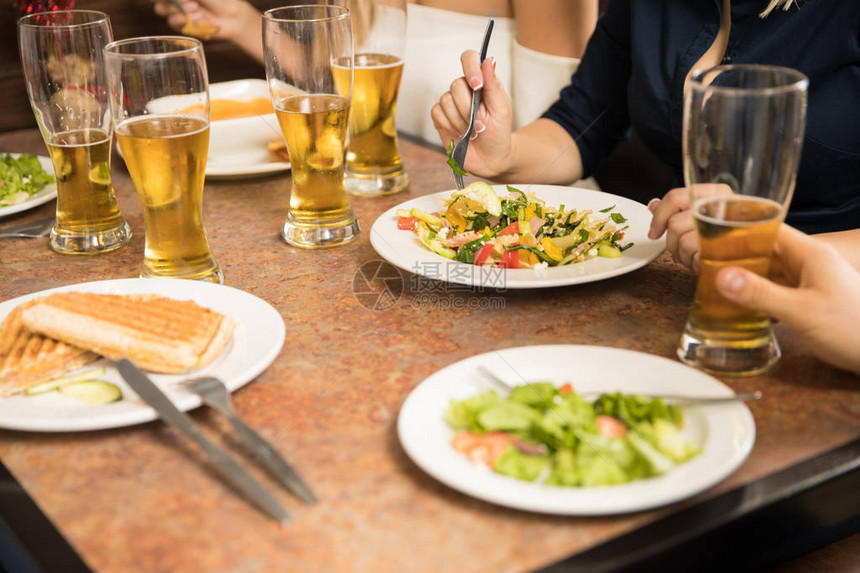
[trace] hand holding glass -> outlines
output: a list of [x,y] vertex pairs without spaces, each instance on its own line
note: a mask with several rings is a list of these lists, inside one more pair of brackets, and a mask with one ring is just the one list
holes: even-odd
[[804,132],[808,80],[803,74],[787,68],[753,65],[730,65],[694,73],[685,97],[683,146],[685,177],[690,195],[690,205],[699,240],[699,275],[693,308],[679,345],[678,354],[682,361],[710,372],[730,376],[754,375],[769,369],[779,360],[781,354],[767,314],[745,309],[727,300],[715,289],[715,277],[723,267],[740,266],[767,277],[777,231],[784,217],[793,192]]
[[203,223],[203,190],[209,140],[209,104],[207,72],[202,45],[198,40],[185,37],[147,37],[116,41],[105,48],[110,88],[110,100],[119,146],[142,205],[146,230],[145,255],[141,276],[183,278],[222,283],[223,276],[212,254]]
[[108,15],[95,11],[60,11],[35,14],[22,18],[18,22],[20,53],[29,98],[52,162],[57,182],[57,199],[56,220],[48,242],[55,251],[66,254],[91,254],[107,252],[125,246],[130,240],[131,232],[118,207],[111,181],[110,163],[112,135],[103,49],[112,39]]

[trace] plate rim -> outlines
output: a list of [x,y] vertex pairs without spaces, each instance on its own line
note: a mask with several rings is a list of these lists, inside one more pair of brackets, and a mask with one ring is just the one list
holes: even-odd
[[[28,200],[18,204],[0,207],[0,218],[6,217],[15,214],[35,208],[49,202],[57,197],[57,184],[56,181],[47,185],[31,196]],[[4,155],[10,155],[16,158],[22,155],[34,155],[39,161],[45,171],[50,174],[55,176],[55,174],[51,160],[48,156],[39,155],[34,153],[22,152],[3,152]]]
[[[594,266],[605,261],[623,261],[623,259],[594,259],[573,265],[545,269],[546,276],[540,277],[535,269],[509,270],[481,267],[452,261],[421,247],[421,258],[408,259],[400,256],[392,242],[385,239],[386,234],[396,230],[395,214],[397,210],[432,201],[439,201],[455,190],[449,189],[412,198],[388,209],[376,218],[370,230],[370,242],[377,254],[395,267],[426,278],[483,289],[513,290],[518,289],[550,288],[595,282],[623,275],[647,266],[666,250],[666,236],[656,240],[646,239],[649,243],[633,252],[642,252],[643,256],[631,261],[630,254],[624,265],[606,271],[578,276],[552,277],[560,271],[571,273]],[[551,193],[561,192],[583,194],[610,201],[620,201],[627,205],[621,211],[628,207],[637,209],[643,216],[648,207],[632,199],[597,190],[580,187],[544,184],[509,184],[520,189],[533,189],[540,198],[542,189]],[[427,265],[445,265],[444,277],[429,272]],[[503,192],[508,184],[492,184],[497,193]],[[416,246],[413,242],[405,248],[411,249]],[[448,264],[453,264],[454,273]]]
[[[274,329],[266,333],[273,336],[256,361],[242,368],[241,373],[222,380],[232,393],[250,383],[273,363],[283,348],[286,338],[286,325],[284,319],[274,306],[256,295],[227,285],[179,279],[159,278],[120,278],[70,284],[25,294],[0,302],[0,322],[5,319],[11,309],[28,300],[53,293],[84,289],[88,292],[116,292],[115,288],[122,290],[127,285],[133,285],[127,292],[135,293],[150,292],[164,296],[187,297],[204,307],[211,308],[210,304],[217,299],[251,302],[260,313],[254,316],[266,323],[266,327]],[[158,419],[156,411],[146,404],[134,404],[135,409],[118,415],[83,419],[58,417],[51,421],[0,418],[0,429],[5,430],[45,433],[89,431],[134,426]],[[242,350],[232,349],[217,359],[215,363],[197,371],[184,374],[172,375],[148,373],[151,379],[166,393],[177,408],[187,412],[202,405],[201,397],[175,386],[176,381],[183,378],[208,374],[216,375],[219,362],[230,357],[230,353]],[[103,362],[107,370],[105,377],[115,370],[113,361],[102,358],[96,362]],[[238,328],[244,328],[249,322],[236,315],[231,315]],[[17,395],[7,398],[0,398],[0,402],[21,397]],[[81,408],[102,408],[106,406],[89,407],[82,404]]]
[[[478,467],[448,446],[449,451],[460,460],[453,469],[440,468],[438,462],[434,465],[409,435],[415,425],[425,421],[415,415],[424,394],[433,391],[432,385],[443,385],[446,376],[493,359],[497,364],[499,355],[522,352],[551,352],[555,357],[561,349],[574,349],[578,352],[619,354],[645,360],[709,382],[713,388],[726,395],[735,393],[729,386],[707,374],[665,357],[629,349],[578,344],[545,344],[518,346],[476,354],[440,368],[417,384],[402,403],[397,421],[397,436],[402,448],[411,461],[430,477],[459,492],[495,505],[539,514],[577,516],[617,515],[654,509],[684,500],[704,492],[725,480],[739,468],[751,453],[756,437],[755,420],[747,405],[742,403],[713,406],[710,414],[697,414],[704,420],[723,417],[733,419],[736,434],[722,438],[724,446],[729,445],[732,453],[719,467],[697,475],[693,487],[675,489],[665,489],[694,471],[684,464],[663,476],[620,485],[591,488],[564,488],[530,483],[494,473],[490,469]],[[621,503],[617,500],[632,491],[662,488],[664,492],[645,501]],[[436,411],[435,421],[451,432],[443,418],[443,411]],[[595,506],[593,502],[584,504],[580,498],[596,495],[601,506]],[[508,497],[494,493],[493,487],[503,483]],[[425,424],[420,428],[423,435],[431,435],[436,427]],[[536,502],[529,502],[524,492],[543,496]],[[717,436],[718,432],[709,432],[714,421],[708,421],[709,439]],[[600,496],[615,499],[607,503],[600,501]],[[451,395],[443,393],[440,397],[450,401]],[[459,477],[459,472],[466,472],[466,478]],[[552,497],[553,504],[547,504],[547,497]],[[474,481],[475,475],[487,478]],[[687,463],[691,464],[700,458],[695,458]],[[740,438],[739,445],[732,443]],[[473,389],[472,395],[481,389]]]

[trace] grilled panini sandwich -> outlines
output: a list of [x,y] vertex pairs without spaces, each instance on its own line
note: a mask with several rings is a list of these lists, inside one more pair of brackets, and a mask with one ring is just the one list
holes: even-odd
[[27,328],[42,335],[89,350],[114,360],[127,357],[143,368],[154,372],[169,373],[181,373],[205,366],[214,360],[230,341],[235,325],[230,317],[186,300],[182,301],[151,294],[119,295],[78,292],[66,292],[49,295],[36,300],[22,312],[22,321]]
[[20,392],[29,387],[63,375],[99,358],[98,354],[34,333],[22,325],[21,317],[23,310],[33,303],[29,302],[14,309],[0,326],[0,396],[6,397]]

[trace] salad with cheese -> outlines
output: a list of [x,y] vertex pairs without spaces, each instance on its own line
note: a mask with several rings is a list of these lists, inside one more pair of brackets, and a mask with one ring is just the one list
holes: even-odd
[[446,413],[446,421],[453,431],[452,447],[476,463],[487,466],[497,473],[523,480],[557,486],[585,487],[614,485],[662,475],[699,454],[701,449],[682,436],[683,414],[678,406],[665,404],[661,399],[618,393],[603,394],[591,402],[574,391],[570,383],[559,387],[547,382],[537,382],[516,387],[504,398],[492,390],[458,401],[452,401]]
[[531,192],[525,192],[507,185],[508,195],[500,198],[489,184],[477,181],[445,198],[442,211],[432,213],[415,208],[397,210],[398,229],[414,231],[423,245],[432,251],[446,258],[470,264],[513,269],[568,265],[596,257],[618,258],[632,243],[622,244],[627,225],[625,217],[614,210],[614,204],[598,211],[549,206]]
[[55,181],[54,176],[46,172],[35,155],[23,154],[16,158],[10,154],[0,157],[0,207],[21,204],[48,184]]

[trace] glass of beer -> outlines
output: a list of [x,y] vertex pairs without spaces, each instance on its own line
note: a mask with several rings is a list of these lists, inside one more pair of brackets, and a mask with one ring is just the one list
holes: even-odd
[[699,274],[693,307],[678,348],[678,355],[682,361],[707,371],[726,376],[748,376],[766,371],[779,360],[781,353],[766,314],[743,308],[722,297],[715,288],[715,277],[723,267],[740,266],[764,276],[768,275],[777,231],[783,220],[793,193],[804,133],[808,79],[798,71],[774,66],[746,65],[726,65],[693,74],[685,97],[683,135],[684,170],[692,214],[699,242]]
[[145,225],[145,254],[141,276],[181,278],[223,283],[223,276],[213,256],[203,222],[203,190],[209,140],[209,103],[207,70],[201,42],[193,37],[166,37],[134,38],[112,42],[105,49],[111,107],[119,147],[141,202]]
[[112,136],[103,47],[113,39],[108,16],[102,12],[73,10],[33,14],[18,20],[20,54],[29,99],[52,162],[57,182],[56,220],[50,235],[49,244],[52,249],[62,254],[92,254],[108,252],[125,246],[130,240],[131,232],[119,209],[112,185],[110,166]]
[[[359,196],[376,196],[396,193],[408,188],[409,178],[403,167],[399,152],[395,122],[397,101],[403,69],[406,26],[406,0],[338,0],[337,4],[346,6],[350,10],[353,26],[355,50],[354,76],[350,112],[347,152],[346,183],[347,193]],[[348,74],[348,69],[338,72],[342,77]]]
[[267,11],[263,19],[263,39],[267,79],[276,114],[285,139],[291,161],[292,181],[289,210],[283,229],[283,237],[288,243],[298,247],[311,248],[339,245],[354,240],[361,230],[347,198],[344,180],[347,130],[352,81],[353,45],[349,11],[343,7],[331,5],[306,5],[280,8]]

